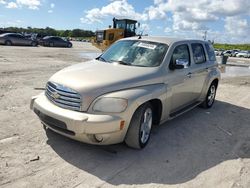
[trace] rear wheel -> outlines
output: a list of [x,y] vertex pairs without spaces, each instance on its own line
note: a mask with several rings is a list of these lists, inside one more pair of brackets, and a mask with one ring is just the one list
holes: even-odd
[[216,92],[217,88],[217,84],[214,82],[212,82],[209,88],[207,93],[206,98],[202,104],[200,105],[204,108],[211,108],[215,100]]
[[12,45],[12,42],[8,40],[6,42],[5,40],[5,45],[10,46]]
[[129,127],[125,140],[125,142],[128,146],[136,149],[140,149],[144,148],[147,144],[150,138],[150,136],[153,120],[153,114],[152,107],[150,103],[145,103],[138,108],[134,114],[130,123]]

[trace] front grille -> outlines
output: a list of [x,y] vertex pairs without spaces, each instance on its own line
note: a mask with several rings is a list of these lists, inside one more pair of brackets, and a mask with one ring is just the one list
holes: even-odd
[[45,93],[48,99],[55,104],[60,107],[77,111],[80,111],[81,109],[81,96],[75,91],[69,88],[59,84],[53,82],[48,82],[46,86],[46,89]]

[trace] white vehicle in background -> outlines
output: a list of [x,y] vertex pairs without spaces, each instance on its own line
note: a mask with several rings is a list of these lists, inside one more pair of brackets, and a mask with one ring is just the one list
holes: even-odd
[[219,56],[220,55],[220,51],[216,49],[215,50],[214,52],[216,56]]
[[235,50],[232,50],[232,57],[236,57],[236,55],[241,51],[237,49],[233,49]]
[[232,51],[231,50],[227,50],[223,52],[222,51],[222,55],[227,56],[232,56]]
[[250,51],[241,51],[235,56],[238,57],[250,58]]

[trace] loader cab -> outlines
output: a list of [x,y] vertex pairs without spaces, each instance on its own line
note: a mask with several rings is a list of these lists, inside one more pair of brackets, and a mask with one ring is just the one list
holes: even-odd
[[135,36],[136,35],[135,31],[136,29],[136,25],[137,21],[136,20],[124,19],[119,19],[113,18],[113,28],[117,28],[125,30],[124,31],[124,38],[129,37]]

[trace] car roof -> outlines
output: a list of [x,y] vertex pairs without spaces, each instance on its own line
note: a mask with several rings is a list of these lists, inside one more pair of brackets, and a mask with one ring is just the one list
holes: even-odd
[[20,35],[22,34],[19,33],[4,33],[0,35],[1,36],[6,36],[11,34]]
[[193,39],[176,38],[167,37],[163,36],[141,36],[141,39],[139,39],[139,36],[134,36],[136,37],[132,37],[121,39],[122,40],[137,40],[148,41],[155,42],[164,43],[168,45],[170,45],[177,42],[196,42],[207,43],[209,42],[201,40]]
[[43,39],[47,39],[56,38],[62,39],[62,37],[56,36],[47,36],[43,37]]

